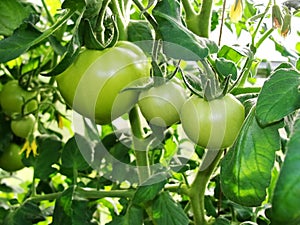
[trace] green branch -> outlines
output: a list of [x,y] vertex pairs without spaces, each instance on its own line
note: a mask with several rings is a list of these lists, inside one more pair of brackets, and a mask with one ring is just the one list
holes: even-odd
[[188,189],[188,194],[190,198],[190,201],[192,208],[194,216],[194,224],[197,225],[204,225],[208,224],[208,223],[205,218],[206,213],[204,204],[205,194],[206,189],[211,177],[211,176],[215,169],[218,164],[223,152],[222,150],[214,151],[216,150],[207,150],[205,157],[203,160],[201,165],[191,186],[189,190]]
[[140,119],[140,115],[137,106],[136,106],[130,111],[129,115],[129,119],[131,127],[132,135],[133,138],[132,143],[133,148],[135,152],[137,170],[138,170],[139,179],[140,183],[142,183],[147,179],[149,178],[150,174],[149,160],[148,155],[147,146],[145,146],[144,132],[143,131]]
[[188,0],[182,0],[182,2],[186,15],[186,22],[188,29],[195,33],[196,34],[201,37],[209,38],[210,31],[211,27],[211,16],[212,10],[213,0],[203,0],[201,6],[200,13],[196,13],[193,8],[190,1]]

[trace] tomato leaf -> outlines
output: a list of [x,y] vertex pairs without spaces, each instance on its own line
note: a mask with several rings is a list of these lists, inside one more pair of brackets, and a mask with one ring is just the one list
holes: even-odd
[[91,153],[93,152],[92,147],[90,142],[82,136],[75,134],[73,137],[68,140],[63,149],[62,154],[62,166],[66,168],[70,168],[80,170],[84,170],[89,168],[89,164],[88,163],[89,159],[86,160],[84,157],[92,157]]
[[41,32],[39,31],[30,24],[24,24],[17,29],[16,29],[12,36],[9,37],[0,41],[0,63],[4,63],[17,57],[29,49],[36,38],[37,39],[41,34]]
[[131,42],[133,42],[141,48],[146,53],[151,54],[152,50],[153,43],[152,39],[153,40],[152,32],[150,26],[147,22],[143,21],[130,21],[127,28],[128,40]]
[[51,224],[52,225],[58,225],[62,224],[67,225],[71,225],[72,223],[71,218],[70,218],[72,214],[72,201],[74,190],[74,186],[71,186],[63,192],[61,196],[56,200],[55,205],[53,216],[53,220]]
[[158,23],[158,29],[163,39],[163,45],[165,54],[175,59],[194,60],[198,60],[206,57],[209,53],[213,53],[217,51],[217,45],[213,42],[207,39],[198,37],[190,31],[182,24],[180,14],[180,5],[178,1],[169,0],[158,2],[152,12],[155,18]]
[[134,206],[129,206],[131,207],[127,210],[125,215],[124,216],[116,217],[114,220],[107,224],[108,225],[133,225],[131,224],[138,225],[143,225],[143,209],[139,207],[132,205]]
[[236,80],[237,76],[237,68],[235,64],[231,61],[224,58],[217,58],[215,62],[216,69],[219,74],[224,77],[231,75],[233,80]]
[[253,53],[247,48],[244,48],[240,46],[231,46],[223,45],[219,51],[218,50],[217,57],[220,58],[224,58],[226,59],[234,62],[237,63],[244,57],[248,56],[252,57]]
[[154,199],[157,195],[163,188],[166,183],[167,183],[166,174],[164,173],[159,173],[152,176],[139,186],[132,200],[133,203],[136,204],[140,204],[145,203],[149,201]]
[[273,123],[280,120],[286,116],[293,112],[300,107],[300,94],[299,90],[300,82],[300,75],[297,71],[289,69],[280,69],[275,71],[268,81],[266,81],[264,85],[258,98],[257,104],[256,115],[261,125],[265,125]]
[[64,55],[62,56],[62,60],[48,73],[46,74],[42,74],[45,76],[53,76],[61,74],[64,71],[72,64],[79,54],[80,50],[80,44],[77,35],[74,35],[70,42],[68,44],[67,49]]
[[280,149],[280,137],[278,131],[281,124],[274,124],[263,128],[259,126],[255,117],[255,107],[253,107],[246,119],[234,146],[229,151],[225,156],[221,164],[221,183],[224,194],[231,200],[239,204],[246,206],[259,206],[264,200],[266,196],[266,189],[270,183],[271,177],[271,172],[274,165],[275,157],[275,152]]
[[28,23],[24,23],[18,28],[14,32],[11,36],[0,41],[0,63],[4,63],[16,58],[28,50],[32,47],[39,44],[56,32],[64,23],[74,15],[75,11],[69,11],[59,20],[51,27],[45,31],[43,33],[36,29],[32,24]]
[[154,199],[152,207],[153,219],[157,225],[187,225],[189,224],[189,220],[187,216],[181,206],[174,201],[168,192],[163,192],[155,199]]
[[86,1],[84,0],[65,0],[62,4],[62,8],[65,9],[70,9],[72,11],[83,11],[85,9],[86,5]]
[[271,220],[273,225],[279,225],[283,224],[296,225],[300,224],[300,207],[299,203],[300,195],[300,156],[299,152],[300,140],[300,119],[298,114],[298,118],[295,123],[293,132],[287,144],[287,152],[283,164],[281,168],[280,173],[274,192],[272,202]]
[[57,163],[61,153],[60,152],[61,146],[62,148],[62,143],[58,139],[53,136],[53,137],[49,136],[51,137],[41,137],[37,138],[38,152],[39,153],[36,157],[31,154],[28,158],[23,158],[23,161],[24,165],[29,166],[33,166],[34,168],[34,174],[35,178],[43,179],[47,179],[50,175],[54,173],[57,169],[53,168],[52,165],[56,163]]
[[14,30],[20,26],[23,22],[23,20],[29,17],[31,11],[29,7],[25,7],[17,0],[1,0],[0,3],[0,35],[8,36],[12,35]]
[[17,208],[6,216],[4,221],[4,225],[21,225],[19,224],[26,225],[30,225],[35,224],[41,221],[44,221],[45,219],[39,207],[36,203],[29,201],[27,201],[19,207]]

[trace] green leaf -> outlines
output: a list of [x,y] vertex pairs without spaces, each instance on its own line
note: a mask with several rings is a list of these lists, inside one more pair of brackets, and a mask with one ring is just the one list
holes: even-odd
[[41,34],[41,32],[39,31],[31,25],[29,24],[24,24],[18,28],[13,34],[13,35],[7,38],[0,41],[0,63],[4,63],[13,59],[17,57],[29,49],[36,38],[38,38]]
[[232,76],[232,79],[236,80],[237,78],[237,68],[235,64],[231,61],[224,58],[217,58],[215,62],[216,64],[216,69],[217,71],[221,76],[226,77],[230,75]]
[[163,192],[155,199],[154,199],[152,207],[153,219],[157,225],[187,225],[189,224],[189,220],[186,214],[180,205],[175,202],[172,198],[168,192]]
[[80,170],[84,170],[89,168],[89,163],[88,165],[89,158],[85,159],[84,156],[92,158],[92,156],[90,153],[94,152],[90,142],[82,136],[75,134],[73,137],[68,140],[63,149],[62,154],[62,166],[66,168],[70,168]]
[[246,206],[259,206],[264,200],[266,196],[266,188],[270,185],[272,169],[274,165],[275,157],[275,152],[280,149],[280,137],[278,131],[281,124],[274,124],[263,128],[259,126],[255,117],[255,107],[253,107],[246,119],[234,146],[229,151],[225,156],[221,164],[221,181],[222,189],[226,197],[239,204]]
[[166,178],[167,174],[163,173],[157,173],[149,178],[143,183],[139,186],[132,200],[133,203],[136,204],[142,204],[154,199],[163,188],[166,183],[167,183],[167,179]]
[[108,225],[143,225],[143,209],[139,207],[133,205],[125,212],[127,213],[123,216],[116,217],[114,220],[107,224]]
[[93,219],[93,215],[96,209],[96,204],[92,204],[87,200],[73,200],[72,203],[72,225],[95,225],[97,224],[90,221]]
[[224,58],[233,62],[237,63],[242,59],[240,58],[248,56],[252,55],[251,51],[247,48],[245,48],[238,46],[231,46],[223,45],[217,54],[218,58]]
[[24,204],[17,208],[13,211],[5,218],[4,223],[3,225],[21,225],[19,224],[26,225],[30,225],[35,224],[41,221],[44,221],[45,219],[40,209],[37,204],[29,201],[28,201],[24,203]]
[[182,25],[180,14],[180,5],[178,1],[169,1],[167,0],[158,2],[152,12],[158,24],[158,29],[163,39],[164,54],[175,59],[192,60],[197,60],[205,58],[209,53],[213,53],[217,51],[217,45],[213,42],[207,39],[198,37]]
[[268,81],[265,82],[257,101],[257,106],[256,113],[260,124],[265,125],[278,121],[293,112],[300,107],[300,93],[299,89],[300,83],[300,75],[297,71],[288,69],[280,69],[275,71]]
[[214,221],[213,225],[231,225],[231,223],[228,219],[220,217],[219,217]]
[[49,73],[45,74],[42,75],[46,76],[53,76],[61,74],[64,71],[73,63],[79,54],[80,52],[80,44],[77,35],[74,35],[70,42],[68,44],[67,49],[65,53],[62,57],[62,59]]
[[23,163],[27,166],[33,166],[34,168],[34,174],[35,178],[44,179],[46,179],[58,169],[53,168],[53,164],[57,163],[59,159],[61,153],[60,150],[62,147],[62,142],[57,139],[58,138],[53,137],[49,136],[51,137],[41,137],[37,138],[38,152],[38,156],[33,156],[32,154],[28,157],[30,158],[25,158],[23,159]]
[[69,11],[59,20],[51,27],[47,30],[42,33],[35,28],[34,26],[29,23],[25,23],[21,25],[18,29],[16,29],[13,35],[0,41],[0,63],[4,63],[18,57],[19,56],[31,48],[31,47],[39,44],[53,34],[64,25],[67,20],[71,18],[75,12],[73,11]]
[[62,225],[60,224],[69,225],[73,225],[71,217],[72,217],[72,202],[74,191],[74,186],[71,186],[63,192],[61,196],[56,200],[55,205],[52,221],[51,225]]
[[152,32],[149,23],[148,23],[144,21],[130,21],[127,28],[128,40],[131,42],[133,42],[143,49],[143,51],[150,54],[152,52],[153,40]]
[[70,9],[72,11],[79,11],[81,12],[85,10],[86,5],[86,1],[84,0],[64,0],[63,5],[62,3],[62,8],[65,9]]
[[299,202],[300,196],[300,156],[299,152],[300,140],[300,119],[299,116],[295,123],[293,132],[287,144],[287,151],[280,173],[274,192],[272,202],[272,214],[271,218],[272,224],[276,225],[287,224],[292,225],[296,225],[300,224],[300,206]]
[[20,26],[23,22],[23,20],[29,17],[31,11],[29,7],[25,7],[17,0],[1,0],[0,3],[0,35],[8,36],[12,35],[14,30]]

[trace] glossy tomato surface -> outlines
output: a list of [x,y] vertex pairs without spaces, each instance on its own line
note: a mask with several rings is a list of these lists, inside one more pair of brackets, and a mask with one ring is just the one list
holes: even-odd
[[79,113],[94,120],[99,124],[106,124],[129,111],[132,106],[138,101],[138,93],[135,91],[129,91],[121,92],[121,90],[142,78],[149,77],[150,71],[149,62],[146,56],[139,47],[132,43],[123,41],[117,43],[114,47],[106,49],[102,51],[92,50],[83,50],[73,64],[65,71],[61,74],[57,76],[57,83],[60,91],[67,104]]
[[11,123],[11,129],[14,134],[19,137],[23,138],[27,138],[28,136],[33,130],[35,123],[35,117],[31,114],[29,115],[17,120],[12,120]]
[[157,126],[170,126],[180,121],[180,111],[182,106],[185,102],[187,98],[186,92],[183,87],[179,84],[173,81],[169,81],[158,86],[155,86],[147,90],[143,91],[140,95],[138,104],[143,115],[147,121]]
[[32,112],[37,109],[38,105],[36,100],[28,101],[36,96],[36,93],[27,91],[20,87],[18,81],[16,80],[11,80],[6,83],[3,87],[0,100],[1,106],[5,114],[9,116],[11,116],[15,113],[21,114],[22,112],[22,107],[24,107],[24,113],[27,113]]
[[24,166],[22,162],[22,157],[19,153],[21,147],[14,143],[11,143],[8,147],[8,148],[4,150],[4,151],[0,156],[0,168],[1,168],[6,171],[11,172],[13,172],[22,169]]
[[215,99],[211,101],[207,101],[197,96],[193,95],[183,106],[181,112],[181,120],[183,128],[186,134],[192,141],[200,146],[210,149],[218,149],[230,147],[234,142],[244,121],[245,113],[244,107],[232,94],[226,94],[223,98]]

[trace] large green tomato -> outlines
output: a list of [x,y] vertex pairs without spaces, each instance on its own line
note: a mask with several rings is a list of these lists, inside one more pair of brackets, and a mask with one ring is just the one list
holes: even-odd
[[29,115],[17,120],[12,120],[11,123],[11,129],[14,134],[19,137],[23,138],[27,138],[28,136],[33,130],[35,123],[35,117],[31,114]]
[[92,50],[83,50],[73,64],[65,71],[56,78],[61,94],[69,106],[79,113],[94,120],[99,124],[106,124],[117,118],[130,110],[137,101],[139,94],[135,91],[127,91],[121,92],[121,90],[142,78],[149,77],[150,70],[149,65],[149,61],[141,49],[133,43],[123,41],[117,43],[114,47],[106,49],[102,51]]
[[173,81],[169,81],[159,86],[155,86],[149,89],[144,91],[140,93],[138,104],[142,113],[146,120],[155,125],[164,127],[165,126],[170,126],[175,123],[180,121],[180,111],[182,106],[186,100],[186,93],[183,87],[179,84]]
[[226,94],[223,98],[215,99],[211,101],[207,101],[195,95],[190,98],[183,106],[181,112],[181,122],[186,135],[195,143],[205,148],[212,149],[217,149],[230,147],[234,142],[244,121],[245,113],[244,107],[232,94]]
[[[17,80],[11,80],[6,83],[3,87],[0,100],[1,106],[5,114],[9,115],[10,116],[15,113],[22,113],[22,106],[23,108],[24,103],[33,98],[36,96],[36,92],[29,92],[25,90],[20,87]],[[37,109],[38,105],[37,106],[37,101],[33,100],[26,103],[24,110],[24,114],[25,113],[31,112]]]
[[4,150],[4,151],[0,156],[0,168],[9,172],[13,172],[22,169],[24,166],[22,162],[22,157],[19,153],[21,147],[14,143],[11,143],[8,147],[8,148]]

